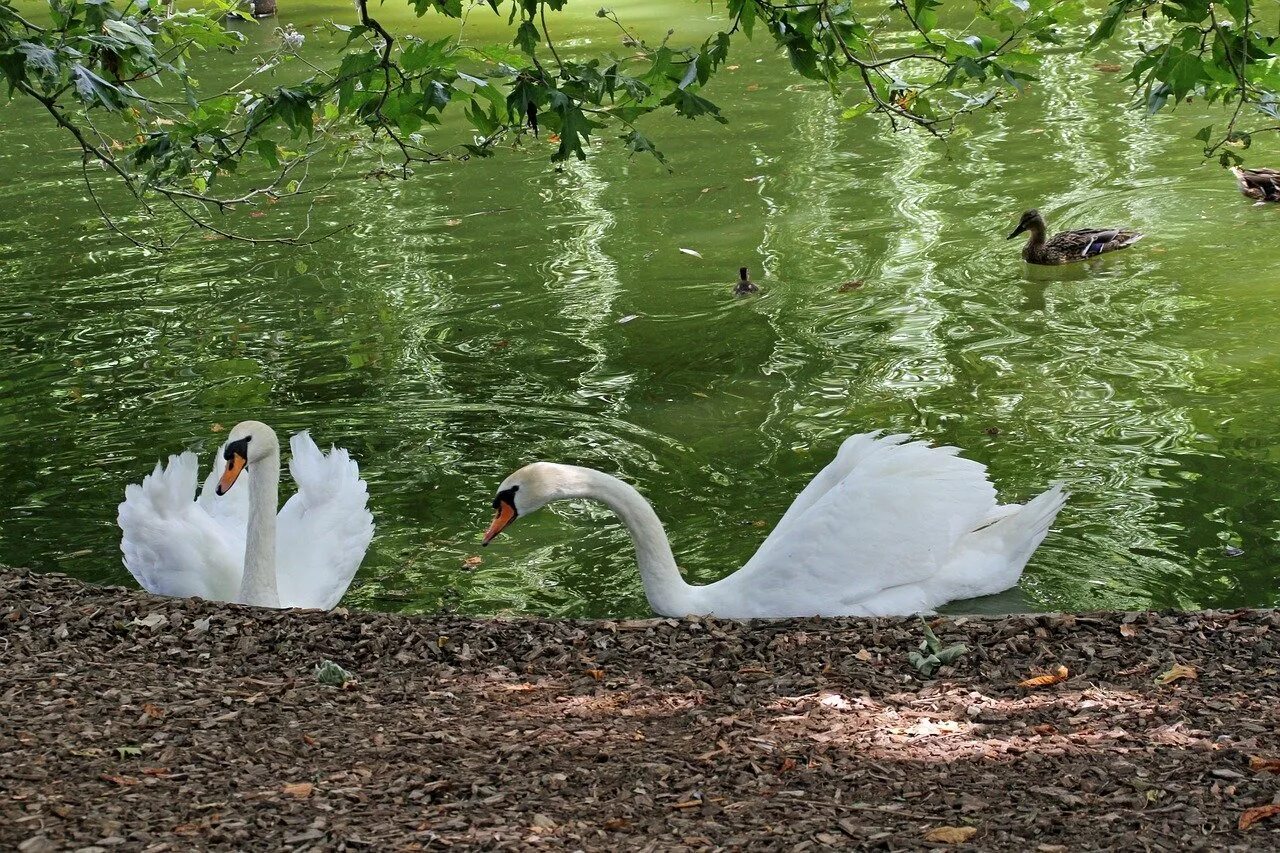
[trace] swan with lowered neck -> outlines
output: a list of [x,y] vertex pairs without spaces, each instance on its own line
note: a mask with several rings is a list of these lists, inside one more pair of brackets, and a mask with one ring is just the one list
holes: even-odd
[[280,466],[279,440],[269,426],[249,420],[234,427],[215,458],[213,469],[196,499],[197,457],[190,452],[172,456],[138,484],[128,486],[118,515],[125,566],[148,592],[175,597],[196,597],[268,607],[332,608],[341,599],[363,558],[373,534],[372,516],[367,509],[367,490],[346,450],[335,448],[323,454],[305,431],[291,437],[290,472],[299,489],[277,513]]
[[495,518],[483,537],[486,545],[515,520],[557,500],[590,499],[603,502],[619,516],[636,547],[638,567],[650,607],[662,616],[711,615],[726,618],[859,615],[866,616],[899,615],[929,611],[951,600],[994,594],[1016,584],[1028,559],[1042,541],[1066,499],[1061,486],[1055,486],[1024,505],[999,505],[983,464],[959,457],[956,447],[933,448],[908,436],[867,433],[847,438],[835,459],[802,491],[758,551],[742,568],[717,582],[701,586],[688,584],[682,577],[658,516],[639,493],[621,480],[589,468],[540,462],[523,467],[503,481],[494,500]]

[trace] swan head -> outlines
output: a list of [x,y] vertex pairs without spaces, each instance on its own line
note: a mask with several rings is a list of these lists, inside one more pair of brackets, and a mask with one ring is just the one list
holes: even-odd
[[487,545],[504,529],[521,516],[529,514],[554,501],[586,496],[588,485],[583,469],[573,466],[544,462],[537,462],[526,466],[509,475],[500,485],[493,501],[495,517],[484,535],[482,544]]
[[231,430],[223,450],[226,467],[216,489],[216,495],[223,495],[231,488],[247,466],[274,456],[278,456],[279,446],[275,432],[266,424],[256,421],[242,421]]

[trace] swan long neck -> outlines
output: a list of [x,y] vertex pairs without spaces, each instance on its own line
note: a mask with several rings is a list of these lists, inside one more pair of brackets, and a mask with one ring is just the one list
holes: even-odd
[[663,525],[649,503],[633,487],[614,477],[591,469],[580,469],[584,474],[585,488],[580,496],[604,502],[626,526],[636,550],[638,567],[647,598],[653,610],[663,616],[682,616],[698,612],[693,601],[696,588],[686,583],[680,574]]
[[279,607],[276,567],[276,538],[279,478],[280,474],[279,454],[277,450],[253,464],[249,479],[249,513],[244,566],[239,597],[240,603],[269,607]]

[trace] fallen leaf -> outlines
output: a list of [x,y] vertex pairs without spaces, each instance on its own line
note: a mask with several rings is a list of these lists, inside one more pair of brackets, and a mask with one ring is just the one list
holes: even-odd
[[1030,689],[1053,685],[1064,681],[1069,677],[1068,668],[1060,665],[1054,673],[1037,676],[1019,682],[1019,687]]
[[1169,684],[1182,679],[1198,679],[1198,673],[1195,668],[1189,665],[1181,664],[1176,664],[1168,670],[1157,677],[1156,683],[1161,684]]
[[171,775],[169,769],[164,767],[155,767],[151,768],[145,768],[141,771],[144,775],[162,778]]
[[557,144],[561,142],[561,135],[554,133],[550,133],[547,137],[547,141],[553,144]]
[[463,559],[462,563],[464,568],[473,569],[483,563],[483,558],[477,555],[472,555]]
[[781,775],[789,772],[795,769],[796,765],[796,762],[793,758],[787,757],[783,761],[778,772]]
[[697,251],[693,249],[687,248],[681,248],[678,250],[682,253],[698,258],[702,258],[702,255]]
[[140,781],[136,778],[128,776],[117,775],[101,774],[100,778],[121,787],[134,786]]
[[604,677],[604,671],[598,668],[586,669],[584,673],[590,676],[597,681],[602,681]]
[[526,683],[510,684],[501,685],[501,689],[511,692],[530,692],[538,689],[535,684],[524,682]]
[[265,216],[265,212],[259,211],[254,211],[249,214],[251,218],[261,218]]
[[283,786],[281,792],[287,796],[296,799],[306,799],[311,796],[314,790],[314,784],[307,782],[301,782],[299,783],[290,783]]
[[210,426],[210,431],[214,433],[219,433],[225,431],[225,427],[220,423],[215,423]]
[[446,220],[445,224],[450,227],[457,226],[461,224],[461,219],[454,218]]
[[924,838],[927,841],[951,844],[958,844],[966,842],[977,833],[977,828],[973,827],[941,826],[932,829],[925,833]]
[[621,318],[616,322],[619,324],[626,324],[633,321],[640,316],[632,313],[631,315],[627,315]]
[[153,613],[141,619],[136,618],[127,624],[128,627],[140,626],[143,627],[153,628],[163,623],[167,622],[167,617],[159,613]]
[[601,826],[601,828],[607,831],[613,831],[623,829],[629,826],[629,821],[621,818],[613,818],[605,821]]
[[1248,829],[1254,824],[1264,819],[1280,814],[1280,804],[1268,804],[1247,809],[1240,815],[1238,826],[1239,830],[1243,831]]
[[164,712],[161,708],[151,703],[144,703],[142,710],[144,715],[150,718],[158,718],[163,716]]
[[1126,69],[1123,65],[1112,63],[1098,63],[1093,66],[1096,70],[1107,73],[1118,73],[1123,71]]
[[740,66],[738,65],[729,65],[725,68],[730,71],[735,71],[739,70]]
[[128,757],[142,756],[142,748],[135,746],[128,745],[115,747],[113,751],[115,751],[120,759]]
[[1256,756],[1251,756],[1249,760],[1249,766],[1251,770],[1258,771],[1264,771],[1280,773],[1280,759],[1274,758],[1267,758]]
[[1133,637],[1137,635],[1138,629],[1132,623],[1124,623],[1120,625],[1119,630],[1120,635],[1124,637]]
[[746,91],[750,92],[754,92],[760,89],[760,85],[752,83],[746,86]]
[[309,734],[303,734],[302,739],[305,744],[313,747],[317,745],[317,739]]
[[763,520],[755,520],[751,523],[754,528],[762,529],[768,527],[768,523]]
[[842,293],[851,292],[861,288],[865,283],[864,279],[845,281],[838,288],[838,292]]
[[873,660],[873,655],[868,649],[861,649],[854,655],[857,659],[865,662],[869,662]]
[[1033,730],[1036,734],[1043,735],[1050,735],[1055,734],[1059,731],[1054,725],[1045,723],[1047,724],[1034,725]]

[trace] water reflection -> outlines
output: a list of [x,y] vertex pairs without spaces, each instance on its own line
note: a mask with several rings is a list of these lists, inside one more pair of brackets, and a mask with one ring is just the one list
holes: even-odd
[[[329,243],[297,250],[195,240],[162,262],[114,242],[84,210],[75,166],[36,155],[61,143],[22,120],[0,128],[0,169],[24,179],[1,183],[0,318],[0,426],[6,438],[0,461],[0,560],[122,583],[113,516],[125,483],[138,480],[159,457],[191,446],[208,458],[226,427],[249,415],[353,449],[368,481],[379,533],[348,602],[380,608],[612,616],[645,612],[625,533],[598,507],[574,505],[520,523],[482,553],[477,542],[494,488],[505,474],[536,457],[592,465],[625,476],[653,500],[688,575],[706,582],[739,566],[847,433],[884,426],[959,445],[989,466],[1004,499],[1021,500],[1062,479],[1075,495],[1015,593],[960,609],[1275,604],[1280,535],[1280,357],[1268,342],[1280,334],[1280,314],[1269,285],[1280,265],[1272,212],[1251,207],[1187,144],[1199,118],[1133,114],[1086,60],[1062,55],[1047,62],[1043,81],[945,146],[865,120],[844,122],[826,92],[793,86],[785,63],[748,53],[715,84],[732,126],[656,121],[674,170],[609,154],[554,172],[539,145],[462,166],[428,170],[409,183],[381,182],[342,170],[317,208],[318,222],[357,226]],[[1027,267],[1006,235],[1023,208],[1040,206],[1058,228],[1129,223],[1151,235],[1135,248],[1092,265],[1050,270]],[[729,287],[742,264],[766,287],[762,298],[733,299]]]

